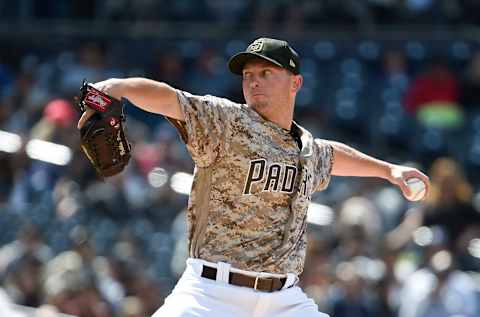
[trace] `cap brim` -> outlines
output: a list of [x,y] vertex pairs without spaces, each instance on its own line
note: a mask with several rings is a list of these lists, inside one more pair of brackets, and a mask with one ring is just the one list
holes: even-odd
[[254,58],[260,58],[264,60],[268,61],[280,67],[283,67],[280,63],[272,59],[260,54],[252,52],[241,52],[231,57],[228,63],[229,70],[233,73],[238,75],[242,75],[243,73],[242,72],[244,67],[247,62]]

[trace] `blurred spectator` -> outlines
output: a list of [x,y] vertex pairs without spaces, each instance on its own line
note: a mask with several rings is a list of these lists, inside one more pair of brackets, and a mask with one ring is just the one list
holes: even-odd
[[[431,180],[431,190],[426,205],[410,211],[404,220],[397,229],[391,232],[388,239],[392,247],[399,247],[406,243],[412,236],[412,233],[421,226],[440,226],[445,232],[447,238],[450,242],[447,246],[454,255],[459,257],[460,263],[465,262],[475,261],[468,250],[468,243],[471,239],[466,243],[460,243],[466,235],[471,236],[473,231],[480,235],[480,212],[473,207],[472,202],[472,190],[471,186],[464,177],[463,172],[457,162],[449,158],[440,158],[433,163],[429,173]],[[467,258],[461,261],[462,255]],[[466,269],[461,266],[460,269]]]
[[477,316],[478,310],[478,301],[476,297],[475,282],[469,275],[456,269],[454,259],[448,250],[444,249],[440,249],[429,258],[427,266],[417,271],[408,278],[400,295],[401,301],[399,317],[442,317],[459,316],[472,317]]
[[60,85],[59,90],[63,93],[67,95],[73,96],[77,94],[81,83],[85,78],[90,82],[97,82],[112,77],[118,77],[121,73],[116,69],[112,69],[108,67],[106,60],[107,49],[105,45],[103,45],[93,42],[81,45],[77,56],[73,59],[67,58],[61,61],[60,65],[61,71],[61,76],[59,81]]
[[364,279],[360,275],[357,268],[353,262],[344,262],[339,264],[336,268],[337,287],[335,289],[335,294],[332,299],[333,303],[332,315],[336,317],[347,317],[351,316],[366,317],[374,316],[373,308],[367,294],[367,290]]
[[102,297],[96,285],[94,277],[91,270],[83,259],[81,255],[74,251],[66,251],[59,254],[48,263],[45,269],[45,275],[44,290],[46,298],[46,302],[56,306],[61,312],[71,314],[80,317],[107,317],[112,315],[111,307]]
[[381,144],[385,144],[385,151],[397,155],[403,154],[408,146],[411,135],[408,118],[402,105],[402,101],[410,81],[410,70],[406,54],[401,49],[389,48],[382,55],[380,61],[380,69],[378,75],[375,73],[374,81],[364,89],[369,95],[370,102],[377,105],[371,109],[373,115],[378,116],[379,126],[375,131],[371,133],[372,141]]
[[217,52],[217,50],[211,47],[205,47],[196,60],[190,75],[188,85],[192,89],[195,94],[205,94],[207,93],[223,97],[225,96],[231,85],[233,78],[226,72],[225,65],[227,61]]
[[392,276],[387,275],[382,278],[374,283],[373,288],[373,297],[371,305],[371,309],[373,312],[373,316],[384,317],[397,317],[397,309],[396,302],[399,301],[397,291],[398,283],[394,281]]
[[107,182],[101,182],[98,178],[90,182],[85,190],[85,197],[87,200],[88,207],[92,209],[97,213],[101,215],[106,215],[112,219],[120,218],[127,219],[131,214],[132,210],[128,208],[123,208],[124,206],[128,206],[128,198],[124,191],[125,190],[124,183],[125,182],[124,178],[129,176],[122,174],[112,178]]
[[464,74],[461,81],[461,87],[460,102],[464,108],[468,111],[480,111],[480,51],[477,51],[473,56],[470,61]]
[[43,300],[43,295],[41,291],[42,281],[41,279],[42,275],[43,263],[34,255],[30,253],[24,253],[9,264],[4,275],[4,286],[6,291],[13,301],[17,304],[34,307],[39,306]]
[[[55,141],[65,145],[69,145],[73,142],[67,140],[67,136],[72,137],[75,127],[74,123],[79,118],[75,112],[74,105],[66,99],[54,99],[47,103],[44,109],[42,118],[34,125],[30,131],[30,138],[40,139],[47,141]],[[65,134],[66,130],[69,132]]]
[[294,5],[289,7],[290,8],[286,11],[289,13],[286,14],[284,27],[286,31],[290,34],[302,34],[305,28],[305,12],[302,7],[301,5]]
[[151,75],[151,79],[162,81],[169,84],[173,87],[184,87],[185,73],[185,63],[182,59],[179,52],[173,51],[169,51],[165,52],[160,52],[154,55],[153,65],[150,67]]
[[35,102],[32,98],[32,94],[35,83],[34,73],[26,72],[22,72],[16,76],[13,88],[10,94],[9,93],[3,101],[3,106],[6,107],[8,120],[5,120],[4,125],[2,128],[8,131],[21,133],[28,130],[31,125],[32,121],[36,121],[39,115],[35,112],[36,108]]
[[314,226],[310,226],[307,231],[308,241],[306,263],[302,278],[300,282],[307,295],[315,301],[321,311],[327,311],[331,310],[331,303],[329,297],[330,288],[335,278],[332,274],[332,265],[330,256],[333,248],[333,237],[329,235],[333,233],[321,235],[322,229],[316,228],[311,228]]
[[381,232],[381,219],[378,211],[373,203],[367,197],[353,197],[346,200],[341,206],[336,224],[340,242],[334,253],[338,262],[348,261],[357,256],[374,256],[376,245],[379,236]]
[[72,125],[76,118],[72,103],[66,100],[62,99],[54,99],[47,104],[44,109],[44,116],[47,121],[51,123],[59,126],[64,128],[68,127]]
[[460,127],[463,123],[463,111],[459,103],[460,92],[458,80],[449,68],[447,62],[442,58],[434,58],[428,70],[415,78],[408,89],[405,99],[405,104],[406,110],[417,118],[423,125],[431,127],[450,128],[455,128]]
[[429,199],[429,203],[426,208],[423,224],[427,226],[436,225],[440,225],[445,228],[449,237],[452,241],[456,241],[465,231],[469,226],[480,226],[480,213],[472,206],[472,188],[466,179],[463,171],[460,165],[454,160],[447,158],[440,158],[433,163],[430,171],[430,175],[432,183]]
[[390,87],[396,89],[402,93],[404,93],[409,83],[410,76],[408,68],[408,62],[406,57],[404,53],[399,50],[392,49],[385,52],[383,56],[382,63],[382,69],[383,73],[381,77],[381,80],[385,86]]
[[[34,1],[27,0],[15,3],[0,2],[0,10],[3,18],[25,21],[67,19],[88,21],[92,20],[153,22],[164,21],[188,21],[201,22],[214,21],[235,26],[238,22],[251,21],[258,25],[259,16],[266,18],[268,24],[284,20],[285,16],[297,9],[306,13],[310,11],[301,9],[304,3],[311,8],[312,0],[303,0],[291,5],[288,1],[278,0],[266,5],[266,1],[238,1],[212,0],[192,1],[188,0],[176,1],[167,0],[157,1],[147,0],[135,1],[129,0],[101,1],[97,0],[62,2],[46,0],[41,5]],[[339,1],[325,0],[316,2],[322,7],[320,15],[311,21],[318,25],[359,25],[408,24],[414,23],[423,24],[437,24],[449,22],[464,24],[479,24],[479,19],[472,13],[478,11],[478,3],[474,0],[437,1],[429,0],[377,0],[359,1],[343,0]],[[247,13],[259,11],[273,13],[268,15],[251,16]]]
[[29,256],[32,257],[41,263],[45,263],[52,258],[53,254],[52,250],[45,242],[39,228],[34,223],[26,222],[18,228],[16,240],[2,246],[0,250],[0,274],[4,274],[9,267],[12,267],[14,262],[25,256]]
[[250,8],[250,12],[252,12],[252,28],[255,32],[260,33],[266,33],[270,32],[279,12],[281,7],[285,4],[285,0],[275,1],[261,0],[256,2],[252,8]]
[[30,180],[32,162],[27,155],[24,149],[22,149],[18,152],[13,154],[10,161],[11,175],[13,182],[12,186],[9,191],[8,202],[8,207],[15,212],[19,213],[27,208],[30,202],[32,201],[33,191]]

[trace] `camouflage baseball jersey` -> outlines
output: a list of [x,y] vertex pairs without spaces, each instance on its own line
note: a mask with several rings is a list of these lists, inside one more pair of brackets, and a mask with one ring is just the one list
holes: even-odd
[[[293,122],[292,133],[266,120],[248,106],[213,96],[197,96],[181,91],[176,91],[186,122],[170,119],[179,131],[195,163],[194,179],[188,206],[187,218],[190,257],[199,258],[213,262],[227,262],[240,269],[276,273],[302,273],[306,248],[306,212],[313,192],[324,189],[329,183],[333,157],[333,147],[320,139],[313,139],[310,133]],[[292,135],[297,134],[301,140],[301,149]]]

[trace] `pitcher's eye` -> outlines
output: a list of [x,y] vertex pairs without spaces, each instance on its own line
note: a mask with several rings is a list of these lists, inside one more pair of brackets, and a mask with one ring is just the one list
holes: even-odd
[[243,75],[243,80],[250,79],[251,77],[251,73],[247,72],[246,71]]

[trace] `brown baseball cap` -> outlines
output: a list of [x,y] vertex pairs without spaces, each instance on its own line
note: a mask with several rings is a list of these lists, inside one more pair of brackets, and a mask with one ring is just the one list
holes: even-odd
[[242,75],[243,68],[246,63],[253,58],[260,58],[268,61],[276,65],[284,68],[296,75],[300,73],[300,63],[298,54],[286,41],[269,38],[259,38],[250,44],[245,51],[238,53],[231,57],[228,63],[228,66],[231,72],[238,75]]

